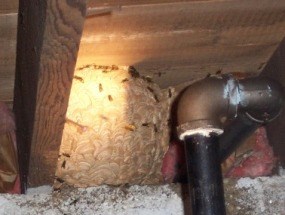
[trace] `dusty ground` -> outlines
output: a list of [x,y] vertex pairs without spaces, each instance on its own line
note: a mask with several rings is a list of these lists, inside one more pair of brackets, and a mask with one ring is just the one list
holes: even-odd
[[[53,192],[51,187],[46,186],[33,189],[29,189],[27,195],[0,195],[0,214],[14,215],[23,214],[35,215],[38,214],[54,215],[61,214],[94,214],[98,215],[102,214],[106,215],[110,214],[123,215],[131,214],[142,215],[167,215],[173,214],[178,215],[187,214],[187,208],[189,199],[185,190],[186,186],[182,186],[173,184],[172,185],[152,186],[133,186],[111,187],[105,186],[83,189],[79,189],[67,187],[63,187],[60,192]],[[271,215],[285,215],[285,175],[282,176],[264,177],[253,179],[245,178],[237,180],[225,180],[225,192],[228,214],[239,215],[252,215],[256,214]]]

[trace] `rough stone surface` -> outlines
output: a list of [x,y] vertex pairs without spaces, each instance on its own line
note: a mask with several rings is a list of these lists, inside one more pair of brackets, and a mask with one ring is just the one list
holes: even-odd
[[[47,186],[31,189],[29,189],[27,195],[16,195],[4,194],[0,195],[0,215],[30,215],[45,214],[49,215],[72,214],[86,214],[107,215],[111,214],[122,215],[132,214],[143,215],[179,215],[188,214],[189,208],[189,198],[186,185],[182,186],[178,184],[170,184],[172,185],[148,186],[140,186],[136,185],[132,186],[123,186],[117,187],[103,186],[86,188],[72,188],[64,185],[61,190],[56,192],[52,192],[52,188]],[[225,193],[227,210],[229,215],[283,215],[285,211],[285,175],[281,176],[267,177],[255,178],[257,179],[244,178],[237,180],[225,180]]]

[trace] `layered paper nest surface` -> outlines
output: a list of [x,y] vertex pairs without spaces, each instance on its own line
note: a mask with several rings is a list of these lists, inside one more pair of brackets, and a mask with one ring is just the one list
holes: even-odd
[[162,181],[161,168],[163,157],[167,150],[169,143],[169,100],[166,94],[162,92],[157,85],[147,78],[142,78],[133,67],[109,67],[90,65],[76,70],[72,86],[63,134],[56,176],[67,183],[75,186],[82,187],[106,184],[114,185],[127,184],[156,184]]

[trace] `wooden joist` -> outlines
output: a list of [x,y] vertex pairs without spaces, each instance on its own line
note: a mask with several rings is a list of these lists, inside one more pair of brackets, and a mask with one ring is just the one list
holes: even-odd
[[[120,1],[124,6],[120,9],[114,9],[112,13],[87,18],[79,51],[78,67],[91,62],[102,64],[134,65],[142,74],[153,76],[155,80],[160,86],[165,87],[205,76],[209,73],[214,73],[220,70],[225,73],[232,72],[244,72],[259,73],[284,36],[285,28],[285,0],[254,0],[250,1],[238,0],[236,1],[195,1],[159,3],[153,0],[153,4],[130,5],[124,1]],[[107,1],[112,5],[117,5],[112,1]]]
[[15,72],[16,52],[16,47],[17,25],[17,14],[0,14],[0,100],[2,101],[9,102],[13,100],[14,77]]
[[[126,0],[117,0],[100,1],[90,0],[88,6],[112,6],[124,5],[119,9],[115,7],[111,12],[87,18],[84,28],[84,32],[80,49],[78,66],[90,63],[107,64],[135,65],[141,73],[152,76],[160,86],[165,87],[205,76],[209,73],[214,73],[219,70],[223,72],[246,72],[259,73],[284,36],[285,28],[285,0],[255,0],[247,1],[243,0],[229,1],[203,1],[147,0],[132,1]],[[16,14],[12,15],[6,15],[0,16],[0,47],[6,47],[0,50],[0,100],[12,100],[15,58],[15,33],[10,29],[15,29],[17,22]],[[2,32],[12,32],[1,39]],[[7,43],[6,36],[10,38]]]
[[86,4],[85,0],[52,0],[46,1],[30,0],[32,1],[21,0],[19,6],[19,17],[15,85],[14,109],[16,117],[17,129],[17,136],[22,186],[23,193],[27,186],[35,186],[52,183],[54,178],[55,170],[57,162],[68,101],[78,50],[80,40],[82,32],[86,9]]
[[18,9],[19,0],[1,0],[0,3],[0,14],[15,13],[19,10]]
[[184,2],[206,1],[218,1],[216,0],[134,0],[136,1],[132,0],[89,0],[88,3],[88,7],[96,7],[121,6],[132,5],[136,5],[157,4],[172,3]]

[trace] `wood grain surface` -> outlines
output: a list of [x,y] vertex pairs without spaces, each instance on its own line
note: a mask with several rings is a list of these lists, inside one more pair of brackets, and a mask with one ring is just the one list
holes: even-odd
[[96,7],[117,6],[136,5],[154,4],[173,3],[181,2],[185,2],[206,1],[219,1],[217,0],[89,0],[88,3],[88,7]]
[[16,47],[17,25],[17,14],[0,14],[0,100],[2,101],[9,102],[13,101],[13,93],[15,72],[16,52]]
[[182,2],[147,5],[133,5],[123,6],[120,10],[116,9],[111,13],[86,19],[79,55],[77,67],[92,62],[99,64],[115,64],[126,65],[133,64],[141,72],[146,75],[153,76],[155,80],[160,86],[165,87],[204,76],[208,73],[214,73],[219,70],[226,73],[231,72],[249,72],[258,73],[262,67],[267,61],[285,34],[285,1],[277,0],[258,0],[248,1],[240,0],[236,1],[214,1]]
[[17,12],[18,10],[18,8],[19,0],[1,0],[0,3],[0,14],[13,13]]
[[[194,1],[160,2],[156,0],[132,1],[92,1],[88,4],[111,6],[110,12],[88,18],[85,23],[84,32],[80,49],[78,67],[87,63],[108,64],[135,65],[140,72],[153,78],[162,88],[203,77],[209,73],[214,73],[221,70],[225,73],[236,72],[259,73],[285,35],[285,0],[254,0],[248,1],[244,0],[228,1]],[[15,39],[17,20],[16,14],[12,15],[0,15],[0,67],[0,100],[7,100],[12,101],[15,63]],[[122,4],[121,8],[115,7]]]
[[19,21],[17,51],[14,110],[16,115],[17,131],[17,138],[19,146],[20,166],[22,178],[23,191],[29,186],[37,186],[53,182],[58,157],[65,117],[78,49],[84,23],[86,7],[86,0],[72,1],[67,0],[31,1],[21,0],[19,7]]

